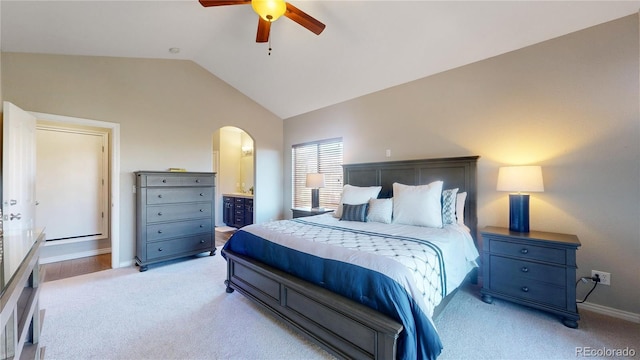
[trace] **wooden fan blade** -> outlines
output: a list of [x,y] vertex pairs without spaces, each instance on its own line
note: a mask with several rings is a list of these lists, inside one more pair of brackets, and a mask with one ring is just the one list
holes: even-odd
[[325,24],[324,24],[287,2],[286,5],[286,11],[284,15],[317,35],[318,35],[325,29]]
[[228,5],[233,5],[250,4],[252,0],[199,0],[199,1],[203,7],[221,6]]
[[259,43],[263,43],[268,42],[269,38],[271,23],[271,22],[265,20],[260,17],[257,18],[259,19],[256,38],[256,42]]

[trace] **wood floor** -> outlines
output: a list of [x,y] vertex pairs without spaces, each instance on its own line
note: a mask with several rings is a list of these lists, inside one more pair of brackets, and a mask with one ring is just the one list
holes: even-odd
[[[90,273],[104,270],[111,269],[111,253],[88,257],[52,263],[42,265],[45,274],[43,282],[57,280],[61,279]],[[233,232],[219,233],[221,232],[215,232],[215,243],[217,247],[224,245]]]

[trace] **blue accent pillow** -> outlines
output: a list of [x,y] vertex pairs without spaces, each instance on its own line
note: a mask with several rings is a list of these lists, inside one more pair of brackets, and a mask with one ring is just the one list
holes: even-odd
[[343,204],[343,209],[342,214],[340,220],[366,222],[366,217],[367,213],[368,203],[353,205],[349,204]]

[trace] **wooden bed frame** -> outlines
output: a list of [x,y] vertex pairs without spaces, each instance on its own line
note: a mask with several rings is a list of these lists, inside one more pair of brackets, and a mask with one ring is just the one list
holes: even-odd
[[[401,324],[390,318],[363,305],[259,262],[229,251],[224,251],[228,263],[227,292],[238,291],[264,308],[309,339],[339,358],[358,359],[366,358],[379,359],[396,359],[396,341],[403,328]],[[459,188],[459,192],[467,191],[465,207],[465,223],[470,229],[477,247],[477,192],[476,167],[478,156],[467,157],[398,161],[344,165],[344,183],[359,186],[382,185],[381,198],[391,197],[393,181],[408,185],[424,185],[436,180],[444,180],[443,189]],[[436,309],[434,318],[442,311],[454,294],[449,294]],[[477,274],[475,270],[469,275],[474,282]]]

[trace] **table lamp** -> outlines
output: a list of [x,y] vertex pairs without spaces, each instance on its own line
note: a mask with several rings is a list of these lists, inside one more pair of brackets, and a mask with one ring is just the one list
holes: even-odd
[[509,195],[509,227],[510,231],[525,233],[529,233],[529,194],[523,192],[544,192],[542,172],[540,166],[508,166],[506,167],[500,167],[498,176],[497,191],[507,191],[511,192]]
[[312,189],[311,192],[312,197],[311,201],[313,209],[319,209],[319,188],[323,188],[325,185],[325,179],[324,174],[316,173],[308,173],[306,176],[306,187]]

